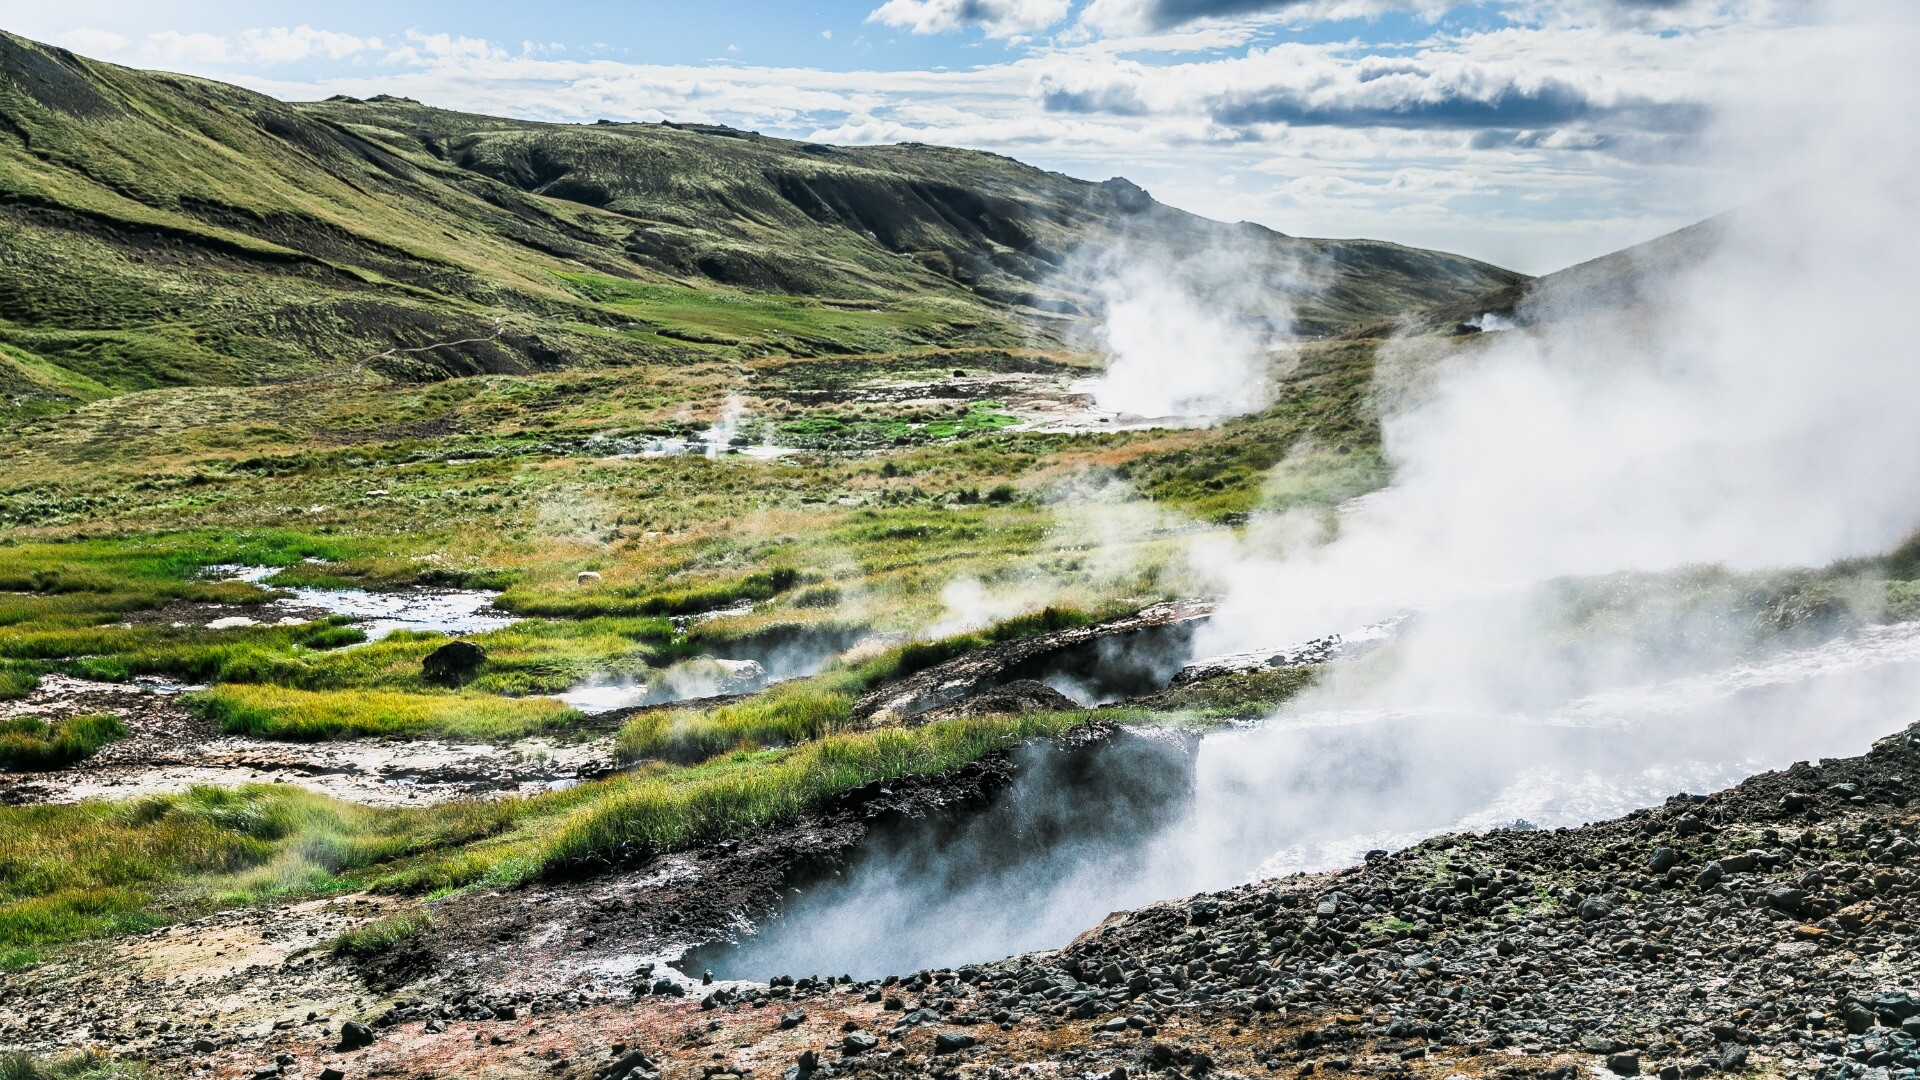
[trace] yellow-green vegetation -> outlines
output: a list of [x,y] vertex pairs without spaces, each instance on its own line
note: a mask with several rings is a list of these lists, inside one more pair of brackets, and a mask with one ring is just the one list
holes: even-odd
[[686,764],[701,761],[732,750],[795,745],[842,730],[860,693],[988,645],[1089,623],[1092,617],[1080,611],[1051,607],[975,632],[901,644],[857,663],[836,662],[817,676],[776,686],[747,700],[707,710],[667,709],[645,712],[626,723],[617,737],[617,755],[627,763],[654,758]]
[[1177,717],[1201,726],[1206,726],[1238,720],[1249,720],[1271,715],[1280,707],[1316,682],[1321,670],[1316,666],[1297,665],[1233,674],[1170,690],[1113,710],[1117,718]]
[[1032,737],[1055,736],[1088,719],[1084,712],[952,720],[910,730],[889,729],[825,737],[787,751],[743,751],[709,765],[637,779],[580,808],[563,823],[543,854],[548,865],[571,866],[644,858],[690,843],[742,835],[772,823],[791,819],[824,798],[877,780],[939,775]]
[[432,922],[430,914],[424,910],[413,910],[398,913],[368,922],[338,936],[329,943],[329,949],[336,955],[358,958],[368,958],[385,954],[401,943],[431,928]]
[[496,741],[565,730],[579,722],[580,715],[554,698],[516,698],[466,693],[433,695],[361,690],[313,692],[268,685],[228,684],[191,695],[189,703],[230,733],[294,741],[311,741],[363,737],[412,738],[438,736]]
[[91,1049],[66,1056],[48,1059],[21,1054],[0,1055],[0,1080],[146,1080],[154,1074],[143,1062],[116,1059],[102,1051]]
[[39,687],[41,672],[36,664],[0,659],[0,700],[14,700],[26,697]]
[[836,731],[847,716],[854,698],[827,680],[819,678],[778,686],[747,700],[703,712],[681,709],[647,711],[624,725],[616,740],[619,759],[628,762],[657,758],[683,763],[698,762],[739,747],[791,746]]
[[0,807],[0,950],[14,966],[33,961],[37,949],[52,943],[155,926],[174,913],[338,887],[370,869],[412,855],[450,848],[493,834],[529,809],[524,801],[455,803],[423,810],[386,811],[340,802],[288,785],[256,785],[233,790],[209,788],[127,802]]
[[835,735],[786,750],[743,750],[690,768],[657,764],[630,774],[535,796],[414,808],[374,808],[346,803],[288,785],[254,785],[232,790],[205,788],[130,802],[0,808],[0,956],[13,967],[31,964],[49,944],[151,926],[177,915],[228,905],[360,888],[420,894],[484,881],[501,886],[597,863],[637,860],[681,846],[748,834],[755,829],[792,820],[825,799],[874,781],[941,774],[1032,738],[1058,735],[1087,718],[1075,713],[955,720],[913,729]]
[[25,771],[42,771],[60,768],[88,758],[108,743],[126,735],[126,728],[117,717],[104,713],[63,718],[50,722],[34,717],[0,718],[0,770]]

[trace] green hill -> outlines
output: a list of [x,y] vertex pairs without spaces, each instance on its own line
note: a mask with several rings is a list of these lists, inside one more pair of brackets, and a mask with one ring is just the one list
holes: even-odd
[[174,385],[248,385],[358,370],[404,380],[626,364],[1054,343],[1090,306],[1060,270],[1088,245],[1254,252],[1250,262],[1298,267],[1312,288],[1291,284],[1299,327],[1313,335],[1477,294],[1522,278],[1472,259],[1375,242],[1300,240],[1247,224],[1223,225],[1164,206],[1124,179],[1092,184],[985,153],[916,145],[846,148],[791,142],[723,128],[676,125],[550,125],[449,112],[394,98],[290,104],[222,83],[108,65],[0,34],[0,390],[20,416],[126,391]]

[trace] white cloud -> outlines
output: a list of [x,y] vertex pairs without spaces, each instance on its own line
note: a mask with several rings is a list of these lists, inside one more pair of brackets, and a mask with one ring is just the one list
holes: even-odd
[[246,29],[239,34],[239,52],[245,59],[264,64],[294,62],[314,58],[341,60],[360,52],[383,48],[379,38],[363,38],[336,32],[316,29],[304,24],[296,28],[279,27]]
[[80,27],[54,36],[53,43],[86,56],[103,56],[115,53],[131,43],[130,39],[120,34],[92,27]]
[[1054,26],[1067,17],[1071,0],[889,0],[869,14],[868,20],[919,34],[937,34],[978,26],[987,36],[1003,38],[1032,33]]
[[232,51],[227,38],[207,33],[183,33],[170,29],[149,34],[140,51],[141,58],[150,62],[171,63],[220,63],[228,60]]
[[173,64],[216,64],[237,63],[266,66],[310,60],[338,61],[384,47],[379,37],[366,38],[304,26],[249,28],[230,36],[169,30],[150,33],[139,51],[143,61]]

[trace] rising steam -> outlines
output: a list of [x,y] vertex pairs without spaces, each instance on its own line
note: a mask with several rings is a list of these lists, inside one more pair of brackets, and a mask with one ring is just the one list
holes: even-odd
[[1102,313],[1092,345],[1109,359],[1105,373],[1078,386],[1104,411],[1155,419],[1212,420],[1259,410],[1270,401],[1272,353],[1284,344],[1290,325],[1289,289],[1279,283],[1296,279],[1293,267],[1275,265],[1272,253],[1225,243],[1186,255],[1127,245],[1083,255],[1070,276],[1097,301]]
[[[1920,625],[1906,624],[1827,641],[1791,641],[1740,615],[1728,583],[1743,569],[1824,563],[1885,550],[1920,525],[1920,362],[1900,320],[1920,286],[1920,214],[1915,195],[1917,83],[1902,68],[1920,43],[1912,15],[1863,5],[1851,21],[1808,30],[1803,57],[1749,83],[1774,96],[1731,105],[1711,143],[1729,173],[1767,176],[1773,192],[1675,247],[1547,284],[1496,334],[1400,342],[1383,348],[1375,381],[1394,484],[1338,520],[1273,521],[1240,545],[1195,547],[1199,571],[1231,583],[1219,613],[1197,643],[1201,655],[1285,645],[1415,611],[1397,642],[1335,673],[1264,726],[1169,750],[1187,767],[1147,769],[1152,780],[1106,818],[1089,822],[1077,804],[1109,805],[1129,777],[1035,761],[1033,775],[973,826],[889,838],[842,879],[815,891],[732,959],[738,974],[853,970],[872,975],[1058,945],[1111,910],[1259,876],[1332,866],[1445,829],[1575,824],[1811,757],[1856,752],[1920,716]],[[1095,390],[1104,406],[1149,414],[1225,407],[1254,354],[1232,328],[1194,326],[1200,293],[1180,278],[1115,275],[1106,333],[1115,364]],[[1637,279],[1632,289],[1581,287],[1620,273]],[[1796,171],[1808,160],[1836,166],[1818,176]]]

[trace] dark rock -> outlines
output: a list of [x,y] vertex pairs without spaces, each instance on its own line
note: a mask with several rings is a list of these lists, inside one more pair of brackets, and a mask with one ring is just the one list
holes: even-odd
[[327,1067],[322,1069],[319,1075],[319,1080],[344,1080],[346,1074],[342,1070],[332,1067]]
[[1710,863],[1695,877],[1695,886],[1703,891],[1713,888],[1725,877],[1725,872],[1718,863]]
[[1578,906],[1577,913],[1582,920],[1595,920],[1604,918],[1612,914],[1614,907],[1604,899],[1599,897],[1589,897]]
[[1662,846],[1654,849],[1648,861],[1648,872],[1656,875],[1665,873],[1676,865],[1678,861],[1677,853],[1670,847]]
[[1729,1045],[1723,1049],[1717,1061],[1717,1067],[1724,1072],[1737,1073],[1745,1070],[1749,1055],[1747,1047],[1736,1045]]
[[1920,1015],[1920,992],[1902,991],[1893,991],[1860,996],[1855,999],[1859,1005],[1877,1014],[1891,1016],[1897,1023]]
[[1804,891],[1798,888],[1783,886],[1768,889],[1765,895],[1769,904],[1785,912],[1797,913],[1804,909],[1807,897]]
[[277,1064],[257,1067],[252,1074],[252,1080],[267,1080],[280,1076],[281,1068]]
[[785,1013],[781,1018],[778,1026],[780,1030],[789,1030],[799,1026],[807,1020],[807,1013],[799,1011]]
[[370,1027],[358,1021],[346,1021],[341,1028],[338,1048],[343,1051],[350,1051],[359,1049],[369,1045],[374,1041],[374,1033]]
[[968,1034],[956,1032],[943,1032],[935,1035],[934,1046],[934,1053],[939,1054],[953,1053],[965,1050],[977,1045],[978,1039]]
[[842,1041],[841,1046],[843,1054],[850,1056],[855,1056],[867,1053],[877,1047],[879,1042],[878,1038],[868,1033],[860,1031],[856,1031],[847,1035]]
[[1617,1075],[1630,1077],[1639,1075],[1640,1069],[1640,1060],[1638,1054],[1630,1052],[1621,1052],[1608,1055],[1606,1059],[1606,1068],[1611,1072]]
[[1799,792],[1789,792],[1781,798],[1780,803],[1782,809],[1788,812],[1798,812],[1803,810],[1812,803],[1812,796]]
[[647,1054],[637,1050],[621,1052],[624,1048],[616,1046],[615,1050],[619,1055],[615,1060],[596,1069],[593,1074],[594,1080],[626,1080],[630,1077],[641,1076],[657,1073],[657,1065]]
[[425,681],[444,686],[459,686],[473,679],[487,659],[487,653],[481,646],[467,641],[453,641],[436,649],[422,659],[422,674]]

